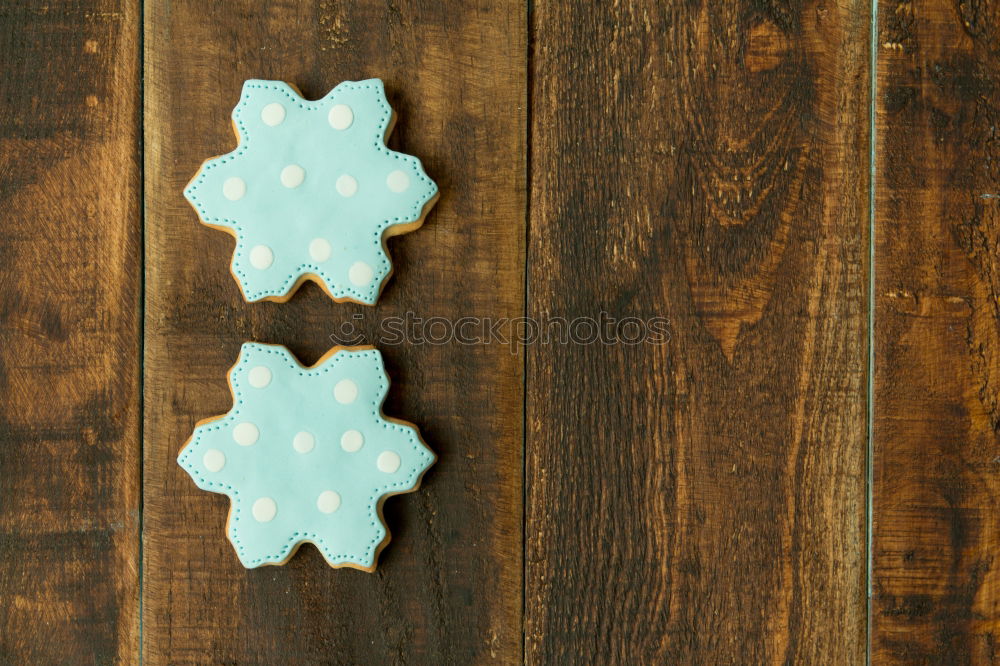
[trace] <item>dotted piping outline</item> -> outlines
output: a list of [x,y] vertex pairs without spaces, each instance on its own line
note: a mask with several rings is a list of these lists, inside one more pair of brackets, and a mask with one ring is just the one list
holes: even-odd
[[[380,412],[389,384],[380,353],[375,349],[362,351],[340,350],[318,367],[310,368],[302,367],[285,347],[246,342],[241,349],[240,358],[228,375],[234,398],[233,408],[219,419],[196,427],[190,442],[182,451],[178,462],[195,480],[198,486],[209,491],[228,495],[231,500],[228,536],[236,548],[241,562],[252,566],[283,561],[292,550],[304,542],[310,541],[316,545],[330,564],[352,562],[368,568],[373,565],[375,551],[388,532],[377,511],[379,500],[391,491],[401,492],[414,488],[419,478],[434,462],[434,456],[421,441],[413,427],[387,421]],[[368,517],[376,535],[362,555],[350,553],[334,553],[324,537],[316,533],[295,531],[275,554],[251,559],[246,559],[246,550],[237,533],[242,511],[239,499],[239,491],[232,485],[207,479],[200,466],[192,458],[204,435],[210,432],[226,429],[238,419],[243,403],[242,371],[255,358],[259,359],[259,353],[276,356],[300,376],[317,376],[330,373],[342,359],[349,357],[371,358],[373,362],[370,368],[379,377],[376,395],[372,401],[372,414],[384,429],[410,434],[410,446],[419,458],[419,463],[409,475],[402,480],[388,483],[376,489],[368,498]],[[273,381],[278,379],[276,372]]]
[[[232,271],[238,276],[241,288],[248,301],[257,301],[271,296],[284,297],[298,280],[308,273],[317,275],[336,298],[353,297],[367,304],[374,304],[381,292],[382,285],[391,272],[391,261],[382,245],[382,236],[390,226],[415,222],[420,219],[424,208],[438,193],[437,185],[426,174],[419,158],[388,149],[385,145],[385,131],[392,117],[392,110],[385,97],[383,84],[378,78],[362,82],[345,81],[339,84],[320,100],[308,101],[299,96],[285,82],[245,82],[240,102],[234,109],[232,117],[239,130],[239,142],[235,151],[204,161],[195,178],[185,189],[184,194],[205,224],[226,225],[233,227],[238,239],[231,264]],[[377,91],[376,101],[383,113],[376,126],[377,133],[374,145],[377,150],[398,161],[409,163],[419,180],[429,188],[426,196],[411,207],[411,216],[389,217],[376,224],[371,235],[379,257],[371,284],[366,292],[335,280],[315,262],[307,262],[299,265],[278,286],[251,291],[251,274],[239,266],[249,260],[245,229],[239,221],[231,218],[211,216],[196,194],[210,170],[235,160],[245,153],[250,143],[250,135],[241,115],[255,97],[250,90],[269,89],[283,94],[292,105],[307,111],[323,111],[335,96],[346,90],[369,89]],[[324,237],[318,230],[311,238]]]

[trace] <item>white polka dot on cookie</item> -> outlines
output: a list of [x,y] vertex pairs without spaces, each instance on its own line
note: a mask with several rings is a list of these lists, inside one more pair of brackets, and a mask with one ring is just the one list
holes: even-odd
[[348,430],[342,435],[341,442],[341,446],[344,451],[352,453],[358,451],[363,446],[364,440],[363,434],[356,430]]
[[256,366],[249,371],[248,376],[250,385],[255,388],[264,388],[269,385],[272,379],[272,373],[266,366]]
[[280,174],[280,181],[283,186],[290,189],[299,187],[304,181],[306,174],[305,170],[300,166],[296,164],[291,164],[284,167]]
[[220,451],[216,449],[208,449],[204,454],[202,462],[206,469],[210,472],[215,473],[220,471],[224,468],[226,460],[224,454]]
[[337,402],[344,404],[348,404],[352,403],[357,399],[359,392],[356,383],[349,379],[345,379],[338,382],[334,388],[334,396]]
[[329,514],[338,510],[341,504],[341,497],[337,492],[330,490],[326,490],[319,495],[317,499],[317,508],[323,513]]
[[276,516],[277,510],[277,504],[271,497],[261,497],[255,501],[252,507],[252,514],[255,520],[262,523],[269,522]]
[[308,432],[303,431],[296,434],[292,444],[295,451],[302,454],[308,453],[314,449],[316,441],[314,435]]
[[410,184],[410,179],[407,173],[401,170],[395,170],[388,175],[386,181],[387,186],[392,192],[401,193],[407,190]]
[[237,425],[233,430],[232,436],[235,442],[242,446],[249,446],[255,444],[259,438],[259,430],[255,424],[249,422],[245,422]]
[[344,197],[352,197],[358,192],[358,182],[352,175],[344,174],[340,176],[336,182],[336,188],[339,194]]
[[374,277],[374,271],[371,266],[366,263],[358,261],[354,263],[350,268],[348,274],[349,281],[357,286],[365,286],[371,283]]
[[401,467],[401,460],[399,455],[392,451],[383,451],[378,457],[376,463],[377,467],[381,472],[389,474],[395,473]]
[[271,103],[262,108],[261,118],[264,123],[269,126],[276,126],[280,124],[284,121],[286,114],[285,108],[279,103]]
[[353,124],[354,116],[351,107],[339,103],[331,108],[328,115],[328,122],[334,129],[341,130],[345,130]]
[[273,251],[268,247],[263,245],[259,245],[252,248],[249,256],[249,260],[252,267],[259,270],[266,270],[273,264],[274,258]]
[[328,260],[332,253],[332,246],[326,239],[320,238],[312,240],[309,246],[309,253],[311,258],[317,262],[324,262]]
[[247,189],[246,183],[242,178],[236,177],[231,177],[224,181],[222,191],[225,198],[231,201],[237,201],[241,199],[245,196]]

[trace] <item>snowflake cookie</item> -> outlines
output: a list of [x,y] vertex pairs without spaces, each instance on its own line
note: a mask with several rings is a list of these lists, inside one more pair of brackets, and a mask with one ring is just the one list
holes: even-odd
[[335,347],[312,367],[303,367],[284,346],[246,343],[228,376],[235,403],[227,414],[199,423],[177,459],[201,489],[228,495],[231,501],[227,532],[241,562],[248,568],[269,564],[284,564],[304,541],[315,544],[331,567],[351,567],[373,572],[379,552],[390,540],[380,511],[386,497],[416,490],[423,474],[436,459],[414,425],[384,416],[380,410],[389,385],[380,353],[372,347]]
[[281,81],[247,80],[232,117],[239,144],[233,152],[207,160],[183,192],[205,225],[231,233],[237,239],[231,269],[247,301],[287,301],[305,280],[315,281],[335,300],[374,304],[392,269],[384,240],[418,228],[437,197],[437,186],[428,178],[417,158],[390,150],[384,145],[395,119],[379,79],[341,83],[319,101],[307,101],[290,85]]

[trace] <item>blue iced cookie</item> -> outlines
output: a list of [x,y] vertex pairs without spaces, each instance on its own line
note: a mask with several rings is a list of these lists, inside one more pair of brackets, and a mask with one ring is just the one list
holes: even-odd
[[417,158],[390,150],[384,145],[395,119],[380,79],[341,83],[319,101],[307,101],[286,82],[255,80],[247,81],[232,117],[239,144],[233,152],[207,160],[184,191],[204,224],[233,234],[237,240],[231,267],[247,301],[286,301],[305,280],[315,281],[335,300],[374,304],[393,269],[384,242],[389,237],[417,229],[437,197],[437,186],[428,178]]
[[235,403],[227,414],[199,423],[177,459],[201,489],[228,495],[231,501],[227,534],[244,566],[251,568],[267,564],[283,564],[304,541],[315,544],[331,567],[351,567],[373,572],[379,552],[390,540],[380,509],[386,497],[416,490],[423,474],[436,460],[414,425],[384,416],[380,410],[389,385],[380,353],[372,347],[334,348],[312,367],[303,367],[284,346],[245,343],[228,377]]

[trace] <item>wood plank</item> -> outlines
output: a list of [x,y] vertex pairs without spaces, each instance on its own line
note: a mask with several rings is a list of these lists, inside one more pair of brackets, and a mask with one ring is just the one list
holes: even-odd
[[868,49],[870,6],[866,0],[814,1],[799,3],[537,3],[533,15],[531,218],[528,252],[530,311],[536,317],[668,317],[669,344],[538,345],[529,349],[527,377],[526,656],[541,663],[863,663],[865,652],[865,540]]
[[[379,324],[392,315],[517,317],[524,309],[526,19],[523,7],[512,0],[440,3],[436,0],[271,3],[149,0],[146,4],[146,94],[147,250],[145,530],[143,651],[147,663],[470,663],[492,659],[508,663],[521,660],[523,361],[502,345],[381,345],[393,382],[385,412],[415,422],[439,458],[418,492],[389,500],[385,514],[393,539],[374,574],[328,568],[314,548],[304,547],[286,566],[243,570],[223,533],[228,500],[198,491],[174,460],[197,420],[225,412],[231,404],[225,374],[245,340],[287,344],[305,363],[312,363],[336,341],[344,324],[358,324],[366,342],[379,343]],[[200,225],[180,192],[202,160],[236,145],[228,119],[246,78],[282,79],[296,84],[308,98],[318,98],[342,80],[382,77],[399,120],[389,145],[420,157],[443,194],[421,230],[390,241],[396,271],[376,308],[333,303],[314,284],[306,284],[287,304],[244,304],[228,269],[233,238]]]
[[7,664],[131,663],[138,644],[139,472],[139,297],[141,249],[139,147],[139,16],[131,3],[104,0],[59,3],[0,3],[0,220],[0,490],[0,662]]
[[1000,568],[995,564],[1000,542],[1000,364],[1000,263],[997,252],[1000,230],[1000,172],[997,165],[997,120],[1000,110],[997,9],[984,4],[927,0],[920,2],[893,2],[880,6],[877,85],[876,308],[872,651],[875,663],[967,664],[996,662],[1000,637]]

